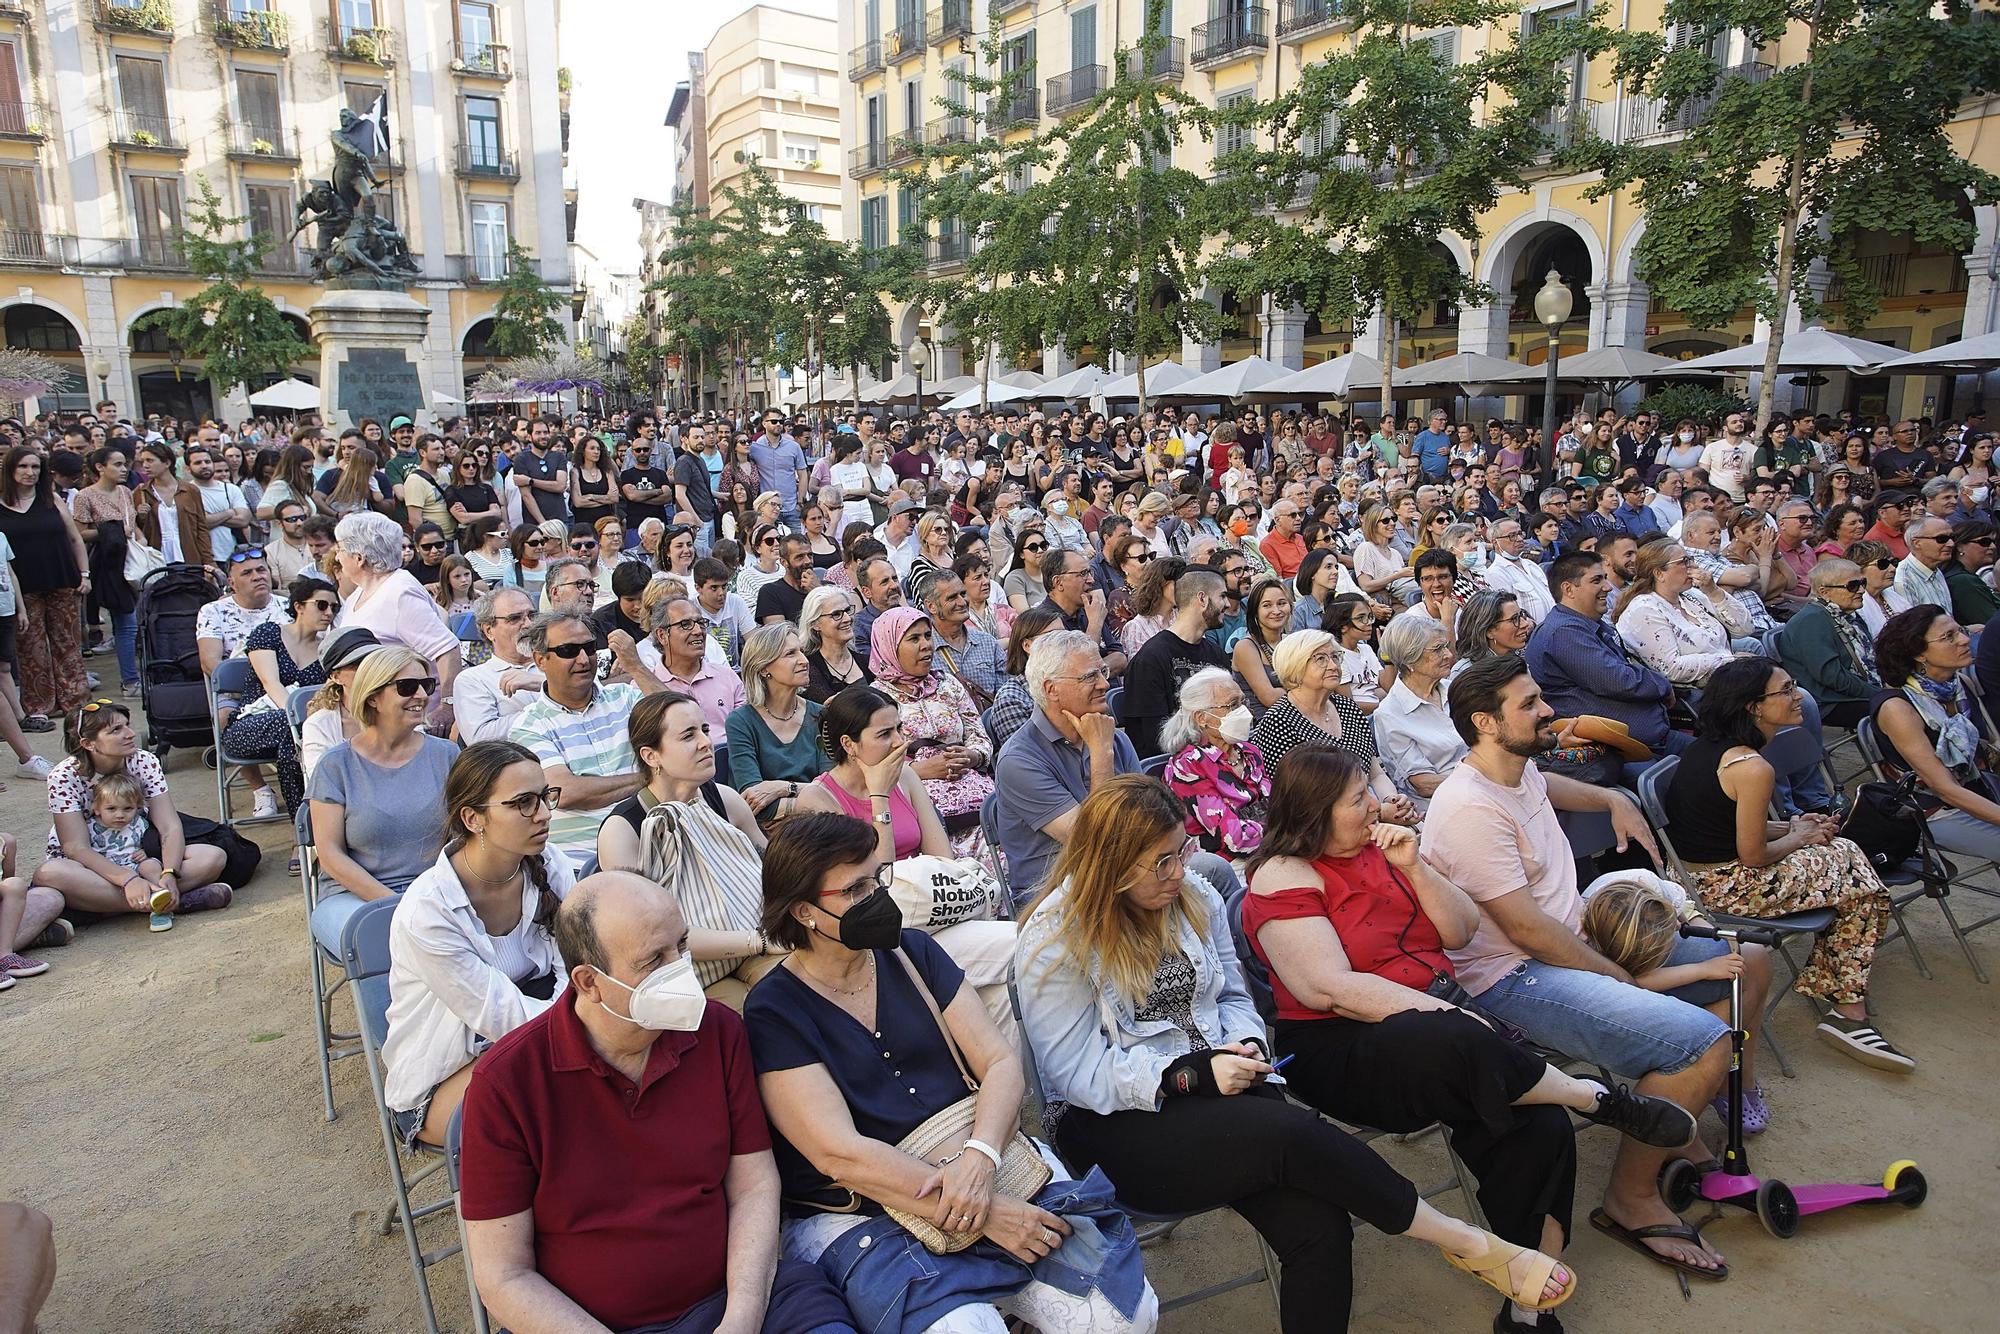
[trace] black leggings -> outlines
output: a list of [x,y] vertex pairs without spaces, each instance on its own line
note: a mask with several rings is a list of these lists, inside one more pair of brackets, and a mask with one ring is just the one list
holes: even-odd
[[1231,1207],[1260,1233],[1281,1262],[1281,1325],[1285,1334],[1315,1334],[1347,1328],[1352,1286],[1350,1213],[1391,1236],[1408,1231],[1419,1203],[1418,1191],[1366,1145],[1265,1085],[1234,1096],[1170,1096],[1158,1112],[1126,1111],[1104,1115],[1069,1106],[1058,1121],[1057,1148],[1078,1173],[1101,1165],[1122,1201],[1144,1212],[1174,1213]]
[[1345,1123],[1395,1133],[1408,1133],[1441,1121],[1450,1131],[1452,1146],[1478,1180],[1478,1197],[1493,1232],[1517,1245],[1540,1248],[1544,1218],[1554,1218],[1568,1239],[1576,1170],[1574,1132],[1566,1110],[1552,1105],[1512,1106],[1544,1077],[1546,1062],[1460,1011],[1409,1011],[1372,1023],[1343,1019],[1278,1022],[1273,1035],[1278,1052],[1295,1056],[1284,1071],[1295,1096]]

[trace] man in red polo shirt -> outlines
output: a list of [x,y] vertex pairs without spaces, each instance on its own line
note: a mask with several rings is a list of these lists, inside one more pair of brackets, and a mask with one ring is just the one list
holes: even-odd
[[484,1053],[468,1086],[463,1111],[462,1204],[473,1274],[494,1323],[518,1334],[611,1330],[642,1334],[714,1334],[719,1330],[789,1334],[830,1334],[855,1328],[839,1292],[811,1265],[779,1259],[779,1179],[742,1021],[734,1011],[704,998],[687,953],[687,931],[673,896],[637,875],[609,871],[576,884],[556,917],[555,936],[569,977],[567,995]]

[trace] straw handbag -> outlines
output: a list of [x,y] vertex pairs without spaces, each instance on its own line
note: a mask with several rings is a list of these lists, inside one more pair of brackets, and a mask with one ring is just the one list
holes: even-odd
[[[970,1095],[926,1119],[901,1140],[896,1147],[934,1166],[943,1166],[965,1151],[965,1140],[972,1135],[977,1098]],[[992,1181],[992,1194],[1031,1201],[1054,1175],[1030,1140],[1017,1129],[1002,1148],[1002,1162]],[[982,1234],[976,1231],[946,1232],[924,1217],[888,1207],[885,1211],[935,1254],[950,1254],[975,1245]],[[904,969],[932,1015],[968,1089],[979,1089],[948,1029],[926,982],[906,955],[899,949],[891,952]]]

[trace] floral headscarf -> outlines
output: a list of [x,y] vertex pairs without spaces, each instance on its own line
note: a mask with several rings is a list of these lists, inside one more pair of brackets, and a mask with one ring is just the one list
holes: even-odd
[[902,670],[897,652],[900,642],[917,622],[930,623],[930,617],[919,609],[900,605],[881,613],[871,627],[869,667],[877,683],[885,683],[906,694],[922,695],[935,688],[936,669],[922,678]]

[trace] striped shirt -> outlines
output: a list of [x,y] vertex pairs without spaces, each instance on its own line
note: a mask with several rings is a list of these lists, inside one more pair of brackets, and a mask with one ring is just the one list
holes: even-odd
[[[634,685],[619,683],[599,685],[588,706],[574,711],[554,701],[544,690],[534,695],[513,724],[509,739],[528,747],[545,766],[559,765],[578,777],[613,777],[639,774],[638,766],[627,733],[627,719],[642,694]],[[579,867],[595,855],[598,829],[615,803],[593,808],[567,807],[553,812],[549,845],[562,849]]]

